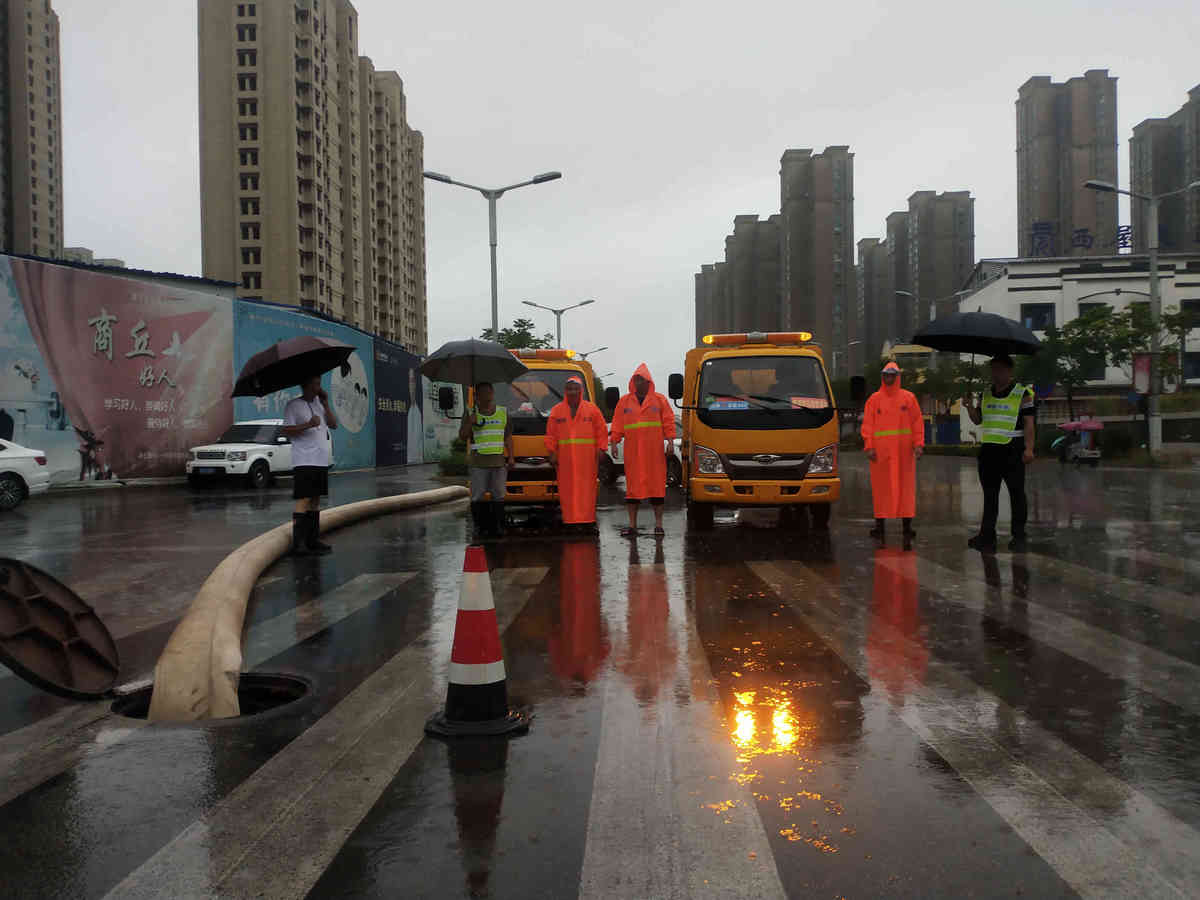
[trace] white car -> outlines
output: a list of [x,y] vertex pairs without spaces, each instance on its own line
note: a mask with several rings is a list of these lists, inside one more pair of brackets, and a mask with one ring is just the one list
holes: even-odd
[[290,439],[281,432],[283,419],[264,419],[237,422],[215,443],[191,448],[186,466],[188,481],[194,485],[207,479],[232,476],[245,479],[253,488],[266,488],[275,475],[292,473],[292,448]]
[[44,451],[27,448],[4,439],[0,444],[0,511],[11,510],[28,497],[48,491],[50,484],[50,475]]
[[[601,482],[607,484],[614,484],[618,477],[624,473],[624,450],[625,442],[623,441],[614,448],[609,446],[607,460],[602,460],[599,475]],[[667,483],[669,487],[677,487],[681,485],[682,479],[682,465],[680,453],[682,430],[681,419],[676,415],[676,435],[673,442],[673,454],[668,458],[667,475]]]

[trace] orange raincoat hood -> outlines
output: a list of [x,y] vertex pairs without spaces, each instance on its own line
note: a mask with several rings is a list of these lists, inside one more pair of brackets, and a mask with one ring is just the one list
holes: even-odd
[[655,384],[647,365],[644,362],[637,367],[630,379],[628,387],[629,393],[636,394],[635,379],[639,375],[649,382],[649,387],[647,392],[647,396],[656,392]]

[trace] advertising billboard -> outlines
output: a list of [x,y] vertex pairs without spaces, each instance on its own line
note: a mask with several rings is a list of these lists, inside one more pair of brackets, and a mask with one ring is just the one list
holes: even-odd
[[[302,335],[312,335],[338,341],[356,347],[350,357],[348,375],[337,370],[323,375],[322,384],[330,398],[339,427],[332,432],[334,468],[343,470],[375,466],[376,441],[375,428],[374,353],[373,338],[357,329],[312,316],[293,308],[253,301],[237,300],[234,305],[234,372],[238,372],[251,356],[277,342]],[[234,414],[237,421],[281,417],[287,402],[300,394],[299,388],[291,388],[262,398],[244,397],[234,398]]]
[[421,359],[389,341],[376,338],[374,344],[376,466],[391,466],[423,462],[423,410],[419,388],[421,376],[418,371]]
[[146,282],[37,261],[0,255],[0,437],[46,453],[53,483],[183,474],[188,447],[219,435],[232,422],[232,301],[215,293]]

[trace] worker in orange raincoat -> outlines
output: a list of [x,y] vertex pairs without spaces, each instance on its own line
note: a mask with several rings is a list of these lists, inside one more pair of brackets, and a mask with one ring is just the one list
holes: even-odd
[[664,536],[663,515],[667,473],[667,455],[673,448],[675,429],[674,414],[667,398],[656,392],[649,368],[643,363],[636,370],[629,383],[629,393],[622,397],[614,409],[611,430],[611,443],[613,447],[625,439],[624,468],[626,483],[626,501],[629,523],[622,531],[623,536],[634,536],[637,532],[638,507],[643,499],[648,500],[653,508],[656,522],[655,536]]
[[556,472],[563,523],[570,525],[589,526],[585,530],[595,532],[599,458],[606,453],[608,431],[603,415],[597,406],[583,398],[583,381],[577,376],[570,376],[565,384],[565,399],[554,406],[550,413],[545,438],[545,447]]
[[915,396],[900,386],[900,367],[892,360],[883,367],[881,387],[868,400],[865,406],[861,431],[867,457],[870,461],[870,477],[876,523],[870,534],[881,539],[884,534],[884,521],[889,518],[903,518],[904,537],[910,540],[915,534],[911,524],[915,513],[915,462],[924,452],[924,422]]

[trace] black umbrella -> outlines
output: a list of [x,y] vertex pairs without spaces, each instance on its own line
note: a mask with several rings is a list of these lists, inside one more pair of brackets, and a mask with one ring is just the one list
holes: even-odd
[[913,343],[929,347],[934,350],[963,353],[974,353],[992,356],[1000,354],[1034,354],[1040,349],[1041,343],[1033,333],[1019,322],[991,313],[978,311],[955,313],[931,322],[913,336]]
[[469,339],[448,342],[432,353],[420,367],[421,373],[432,380],[470,386],[481,381],[505,383],[512,381],[529,369],[500,343],[478,339]]
[[308,377],[319,375],[340,367],[343,375],[349,374],[348,359],[355,350],[352,346],[320,337],[304,336],[279,342],[251,357],[241,369],[231,396],[255,396],[262,397],[299,384]]

